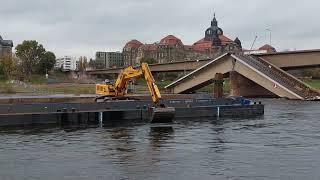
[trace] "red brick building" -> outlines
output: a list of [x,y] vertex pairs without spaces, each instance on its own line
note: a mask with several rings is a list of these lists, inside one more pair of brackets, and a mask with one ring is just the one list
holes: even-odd
[[211,22],[211,26],[205,31],[205,37],[197,41],[191,45],[187,45],[183,44],[182,40],[173,35],[169,35],[163,38],[157,43],[148,44],[144,44],[137,40],[131,40],[124,46],[123,51],[124,62],[125,66],[139,64],[141,58],[146,57],[155,59],[157,63],[162,63],[167,62],[187,60],[208,58],[213,56],[219,52],[234,51],[241,50],[241,42],[237,37],[234,41],[227,37],[223,33],[223,31],[218,25],[215,15]]

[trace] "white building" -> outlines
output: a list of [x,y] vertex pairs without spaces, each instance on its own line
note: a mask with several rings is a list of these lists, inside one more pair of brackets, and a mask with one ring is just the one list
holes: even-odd
[[78,61],[77,62],[77,58],[68,56],[64,56],[64,57],[56,59],[56,62],[54,68],[57,69],[61,69],[63,71],[72,71],[76,70]]

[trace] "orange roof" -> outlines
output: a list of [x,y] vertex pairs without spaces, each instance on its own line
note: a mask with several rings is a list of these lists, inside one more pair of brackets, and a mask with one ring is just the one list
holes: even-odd
[[180,45],[183,45],[182,41],[178,38],[172,35],[169,35],[167,36],[162,39],[161,38],[160,44],[169,45],[178,45],[176,44]]
[[132,40],[126,43],[125,47],[123,48],[138,48],[143,45],[140,41],[133,39],[135,40]]
[[[207,40],[204,38],[194,43],[194,45],[193,45],[195,49],[200,50],[208,49],[212,48],[212,42],[209,40]],[[222,45],[226,45],[234,41],[232,41],[232,40],[227,37],[223,35],[219,35],[219,39],[220,39]]]
[[226,45],[234,41],[230,39],[229,38],[223,35],[219,35],[219,39],[221,40],[221,44],[224,45]]
[[198,41],[194,43],[194,45],[198,44],[207,43],[211,43],[211,41],[205,40],[207,39],[203,38]]
[[200,50],[211,49],[212,47],[212,42],[207,40],[204,38],[200,40],[193,44],[193,46],[195,50]]
[[155,51],[159,48],[158,47],[156,44],[145,44],[142,46],[144,50]]
[[268,52],[274,52],[277,50],[275,48],[268,44],[266,44],[264,45],[258,49],[261,50],[266,50]]

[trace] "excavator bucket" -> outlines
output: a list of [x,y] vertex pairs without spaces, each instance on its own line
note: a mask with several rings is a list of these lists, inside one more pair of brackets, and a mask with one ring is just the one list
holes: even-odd
[[175,118],[175,108],[173,107],[153,107],[149,110],[151,110],[151,115],[150,119],[151,123],[168,123],[173,122],[174,116]]

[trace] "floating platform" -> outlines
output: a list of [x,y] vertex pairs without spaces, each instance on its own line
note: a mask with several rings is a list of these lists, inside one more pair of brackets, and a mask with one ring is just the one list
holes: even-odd
[[[115,123],[123,121],[150,122],[150,119],[153,115],[152,106],[152,102],[144,96],[134,96],[136,97],[120,100],[115,100],[107,102],[67,103],[60,102],[58,103],[50,103],[4,104],[0,104],[0,126],[15,126],[39,124],[100,124]],[[214,99],[210,96],[206,95],[197,96],[199,95],[174,95],[170,97],[168,96],[161,102],[169,107],[173,107],[175,111],[174,117],[174,121],[192,118],[220,118],[231,117],[244,118],[264,115],[264,105],[260,103],[255,103],[240,97],[235,97]]]

